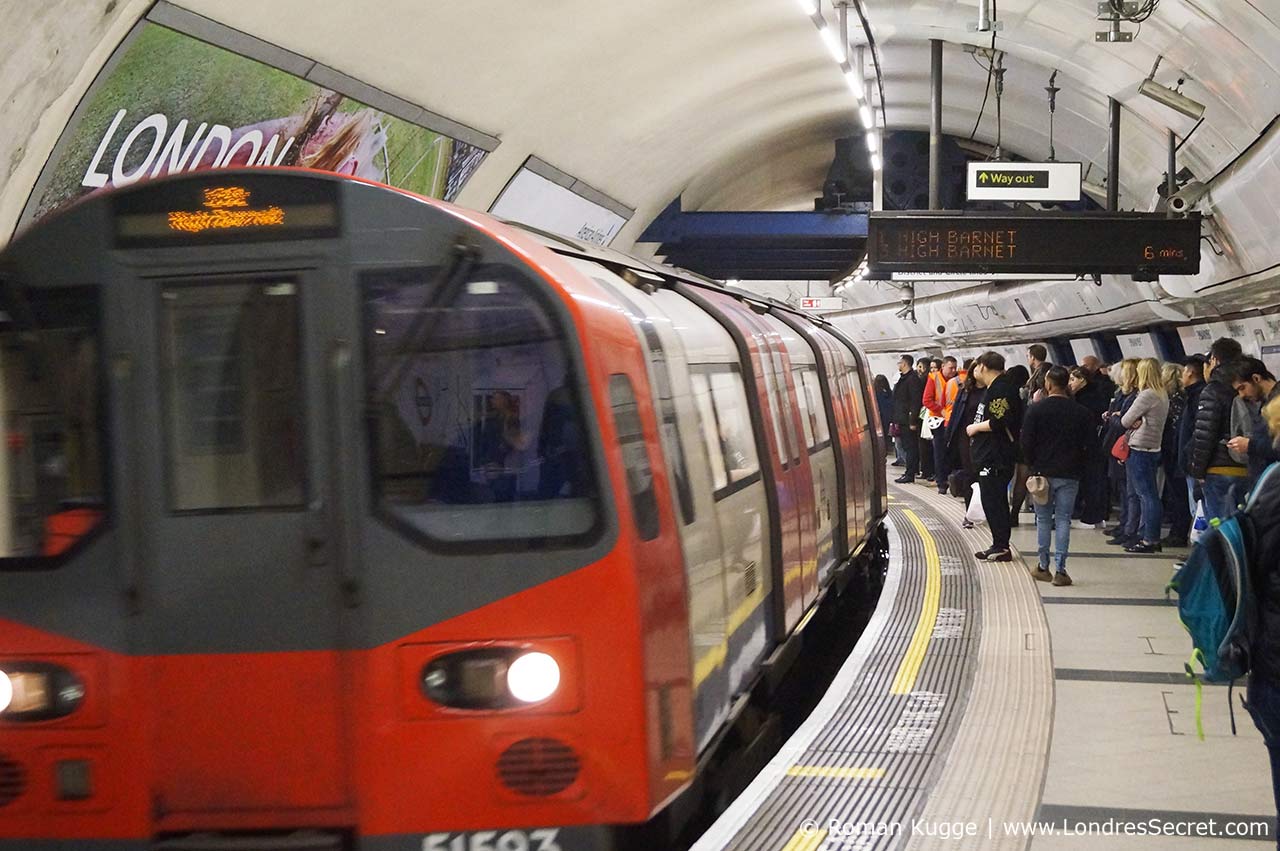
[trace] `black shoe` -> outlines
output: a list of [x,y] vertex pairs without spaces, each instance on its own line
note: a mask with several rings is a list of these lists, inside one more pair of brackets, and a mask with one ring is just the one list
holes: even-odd
[[987,562],[1010,562],[1013,560],[1011,551],[1007,549],[992,551],[987,557]]
[[931,483],[935,481],[935,477],[932,475],[928,475],[924,477],[925,481],[930,482],[932,482]]
[[938,493],[941,495],[948,495],[948,488],[944,486],[938,488]]
[[1108,526],[1103,529],[1104,534],[1110,537],[1115,537],[1122,531],[1123,527],[1118,525],[1114,526]]
[[909,477],[905,475],[899,477],[894,480],[895,483],[903,484],[912,483],[915,481],[914,477]]
[[890,466],[897,467],[904,467],[906,466],[905,462],[895,461],[891,462]]
[[1118,546],[1127,546],[1136,542],[1134,539],[1126,537],[1113,537],[1106,542],[1107,545]]
[[1000,551],[990,547],[988,548],[974,553],[974,558],[980,561],[984,561],[988,559],[988,557],[994,553],[998,552]]
[[1138,554],[1148,554],[1161,552],[1161,545],[1157,543],[1138,542],[1124,548],[1126,552]]

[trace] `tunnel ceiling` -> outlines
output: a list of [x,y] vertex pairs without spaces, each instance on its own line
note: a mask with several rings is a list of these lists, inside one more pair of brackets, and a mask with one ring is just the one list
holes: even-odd
[[[504,4],[421,3],[416,0],[371,0],[365,3],[317,4],[312,0],[230,3],[219,0],[176,0],[176,5],[305,56],[502,140],[457,199],[464,205],[486,210],[527,157],[533,154],[637,211],[613,245],[626,251],[649,223],[678,196],[685,210],[806,210],[818,194],[838,137],[860,133],[853,97],[797,0],[646,0],[636,3],[589,3],[567,0]],[[1164,0],[1131,44],[1095,44],[1097,0],[997,0],[997,48],[1007,54],[1000,140],[1011,154],[1042,160],[1049,150],[1046,86],[1053,70],[1059,71],[1055,142],[1057,159],[1082,161],[1096,184],[1106,180],[1107,98],[1122,101],[1121,206],[1150,210],[1164,169],[1167,128],[1185,136],[1195,122],[1136,92],[1158,56],[1164,56],[1156,81],[1169,86],[1185,75],[1184,92],[1207,106],[1206,119],[1182,150],[1179,163],[1205,181],[1256,141],[1280,111],[1280,0]],[[944,131],[990,145],[998,138],[993,94],[975,131],[988,75],[963,46],[991,46],[991,35],[969,32],[979,0],[864,0],[883,63],[884,125],[888,131],[929,126],[929,39],[945,41]],[[1274,222],[1274,188],[1241,201],[1230,214],[1256,231]],[[1255,263],[1259,255],[1229,251],[1219,273]],[[1280,183],[1280,162],[1267,162],[1266,187]],[[857,299],[875,304],[896,298],[887,292]],[[826,0],[821,9],[833,27],[837,14]],[[865,41],[855,24],[853,42]]]

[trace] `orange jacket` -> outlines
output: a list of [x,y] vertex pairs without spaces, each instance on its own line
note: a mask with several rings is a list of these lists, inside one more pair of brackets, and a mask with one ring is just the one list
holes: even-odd
[[944,422],[949,424],[955,402],[962,386],[967,379],[967,373],[961,369],[957,374],[947,382],[945,390],[945,400],[943,411]]
[[946,381],[939,372],[932,372],[927,375],[923,393],[922,404],[934,416],[945,416],[944,411],[946,403]]

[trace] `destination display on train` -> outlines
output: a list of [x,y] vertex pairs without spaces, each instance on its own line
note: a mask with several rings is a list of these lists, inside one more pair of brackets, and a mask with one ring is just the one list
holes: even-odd
[[303,181],[275,175],[242,174],[213,178],[208,181],[160,181],[120,195],[115,201],[116,239],[121,247],[209,244],[223,242],[282,240],[330,237],[337,234],[337,184],[331,181]]
[[959,212],[910,212],[906,213],[871,213],[869,221],[868,252],[868,277],[881,277],[900,272],[1066,274],[1197,275],[1200,264],[1200,214],[1174,220],[1159,214],[1125,213],[1031,213],[1023,215]]

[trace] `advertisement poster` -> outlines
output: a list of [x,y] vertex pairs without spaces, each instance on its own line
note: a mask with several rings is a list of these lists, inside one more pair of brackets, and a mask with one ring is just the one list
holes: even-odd
[[626,218],[522,166],[492,206],[490,212],[501,218],[526,224],[553,233],[607,246],[627,222]]
[[77,122],[66,131],[37,198],[30,200],[24,219],[41,216],[95,189],[129,184],[139,180],[177,172],[248,165],[301,166],[367,178],[426,195],[452,201],[482,161],[486,151],[370,107],[358,101],[262,63],[158,25],[148,22],[126,46],[106,78],[98,81]]

